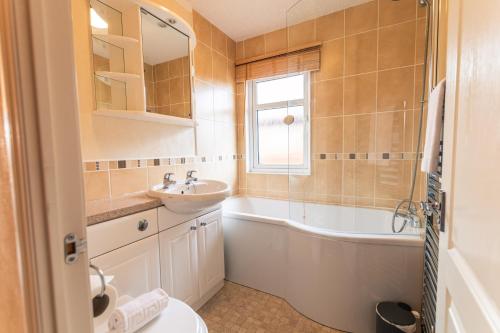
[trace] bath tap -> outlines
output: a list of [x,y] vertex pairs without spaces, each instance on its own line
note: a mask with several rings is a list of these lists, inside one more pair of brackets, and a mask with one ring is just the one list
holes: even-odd
[[185,183],[187,185],[189,185],[198,180],[196,177],[193,177],[193,173],[198,172],[195,170],[190,170],[188,171],[187,171]]
[[173,179],[174,173],[168,172],[164,174],[163,184],[163,188],[166,189],[167,189],[172,185],[176,184],[176,181]]

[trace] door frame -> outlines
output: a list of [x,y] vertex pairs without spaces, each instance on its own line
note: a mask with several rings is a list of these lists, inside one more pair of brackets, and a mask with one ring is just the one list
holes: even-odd
[[[461,39],[462,29],[461,25],[463,6],[463,0],[448,1],[448,21],[446,71],[446,95],[443,148],[443,172],[442,183],[443,189],[446,193],[445,212],[445,231],[440,233],[439,252],[439,268],[436,309],[436,332],[468,332],[472,328],[471,332],[492,333],[500,330],[500,318],[498,314],[498,310],[472,269],[459,251],[455,248],[452,237],[453,227],[453,211],[455,199],[454,195],[455,191],[454,187],[457,146],[457,130],[459,113],[457,109],[460,105],[460,97],[458,93],[460,86],[460,73],[462,50]],[[450,301],[450,291],[454,299],[460,301],[458,305]],[[464,304],[467,304],[467,308],[463,309]]]
[[0,84],[3,88],[2,115],[6,116],[3,124],[10,154],[8,171],[12,172],[11,190],[13,201],[12,210],[14,218],[12,222],[17,232],[13,237],[17,245],[19,280],[23,292],[25,332],[92,332],[88,262],[87,254],[83,254],[72,266],[64,263],[63,236],[73,231],[79,238],[85,238],[86,231],[82,165],[79,129],[79,117],[77,99],[70,2],[66,0],[5,0],[0,3]]

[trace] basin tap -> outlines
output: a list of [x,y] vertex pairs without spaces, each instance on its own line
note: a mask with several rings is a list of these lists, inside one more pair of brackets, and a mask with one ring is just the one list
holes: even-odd
[[195,170],[188,170],[186,176],[185,185],[189,185],[198,180],[196,177],[193,177],[193,173],[198,172]]
[[176,184],[176,181],[172,178],[174,177],[174,173],[168,172],[164,174],[163,183],[163,188],[166,189],[167,189],[172,185]]

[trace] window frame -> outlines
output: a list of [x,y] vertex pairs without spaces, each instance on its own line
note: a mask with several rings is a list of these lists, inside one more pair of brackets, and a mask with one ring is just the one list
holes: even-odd
[[[247,171],[251,173],[293,174],[302,175],[311,175],[311,135],[310,112],[311,91],[310,82],[310,72],[301,72],[298,73],[274,76],[251,80],[247,81],[246,85],[247,107],[247,116],[246,121],[248,130],[247,133]],[[303,106],[304,112],[304,163],[301,165],[280,165],[276,164],[272,165],[259,163],[258,140],[258,132],[257,115],[258,111],[280,108],[290,108],[288,107]],[[301,75],[304,77],[304,98],[300,99],[261,104],[257,104],[257,84],[263,82],[296,76]]]

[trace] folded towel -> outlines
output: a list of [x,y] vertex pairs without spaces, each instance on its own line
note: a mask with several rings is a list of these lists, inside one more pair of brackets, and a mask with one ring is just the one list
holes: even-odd
[[158,315],[168,306],[168,295],[163,289],[159,288],[148,293],[144,294],[121,306],[115,309],[109,318],[108,325],[110,332],[117,333],[131,333],[135,332],[153,319]]
[[438,83],[431,93],[428,106],[428,111],[426,131],[425,144],[421,166],[421,171],[429,173],[437,171],[439,156],[439,150],[443,123],[443,119],[445,96],[445,79],[444,79]]

